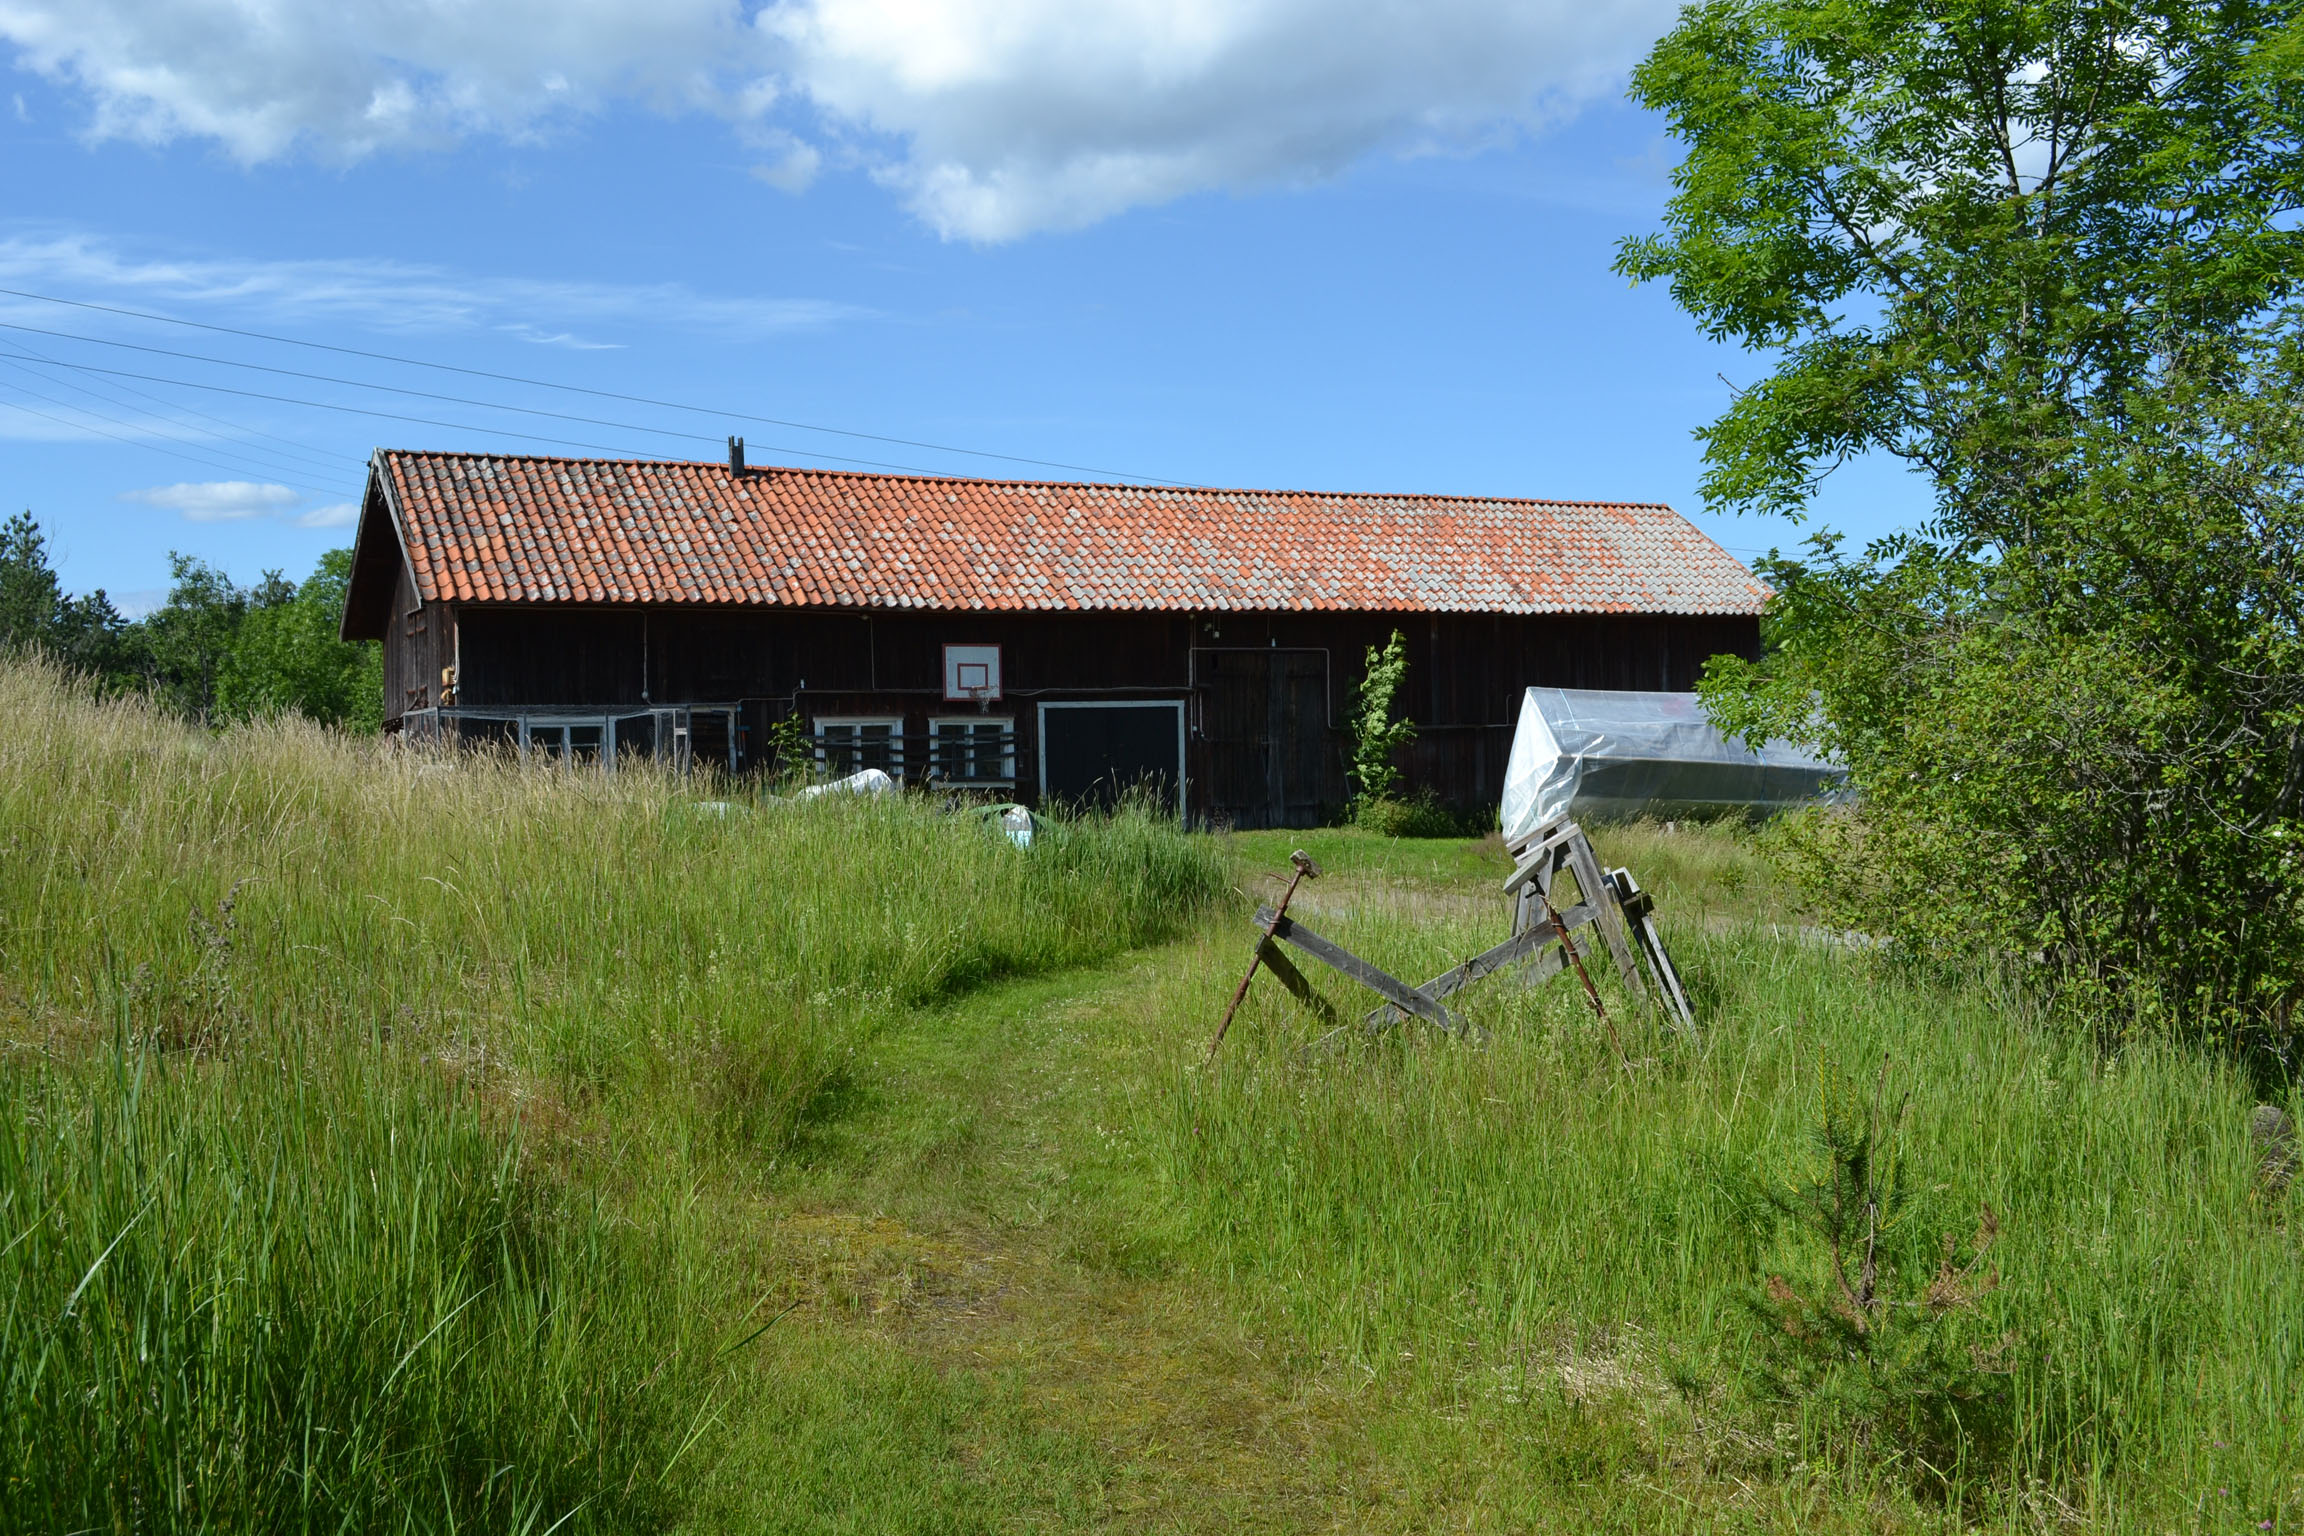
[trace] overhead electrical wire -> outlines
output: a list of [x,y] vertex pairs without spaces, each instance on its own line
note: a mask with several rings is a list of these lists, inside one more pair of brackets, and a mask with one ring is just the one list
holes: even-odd
[[[145,437],[124,436],[83,422],[71,421],[11,400],[0,399],[0,404],[19,412],[48,421],[75,431],[88,432],[131,446],[231,473],[240,472],[214,460],[157,445]],[[0,390],[15,390],[86,415],[98,415],[81,408],[60,402],[6,381],[0,381]],[[341,495],[341,489],[330,491],[307,485],[296,485],[291,487],[322,496]],[[131,424],[114,421],[115,425],[127,426],[132,431],[138,430]],[[99,416],[99,420],[112,420]]]
[[[337,463],[329,464],[316,455],[298,450],[288,451],[227,439],[234,447],[219,446],[215,433],[188,422],[176,421],[196,435],[189,439],[148,423],[139,428],[190,446],[244,461],[265,474],[341,473],[339,466],[361,467],[361,460],[344,455],[330,455]],[[12,354],[0,356],[0,363],[50,384],[154,420],[165,420],[159,413],[82,382],[58,378]],[[256,430],[183,406],[123,383],[118,388],[171,411],[186,412],[240,433]],[[36,353],[32,354],[51,367],[70,368],[70,363]]]
[[[295,439],[285,437],[148,392],[122,383],[120,390],[182,416],[189,416],[222,428],[238,436],[260,438],[283,447],[267,451],[282,452],[283,456],[302,459],[323,470],[332,469],[329,459],[340,465],[362,466],[365,462],[357,456],[324,449],[312,449]],[[20,341],[19,347],[45,361],[62,366],[63,360],[51,357]]]
[[[61,363],[56,365],[77,371],[195,389],[278,403],[465,431],[486,431],[499,435],[633,458],[648,458],[657,456],[619,447],[454,422],[224,386],[113,369],[85,363]],[[0,358],[18,357],[22,355],[0,351]]]
[[117,340],[62,332],[0,321],[0,329],[71,340],[321,383],[370,390],[421,399],[624,430],[640,431],[716,444],[718,439],[710,435],[444,394],[388,384],[339,377]]
[[[190,439],[164,430],[148,421],[127,421],[73,401],[59,399],[12,381],[0,381],[22,394],[144,436],[161,438],[197,452],[193,460],[236,474],[254,473],[267,477],[302,475],[307,472],[257,460],[199,439]],[[104,398],[64,380],[54,380],[4,355],[0,355],[0,365],[25,373],[58,387]]]
[[[509,428],[442,420],[368,408],[110,368],[86,363],[57,361],[52,365],[88,373],[232,395],[244,398],[465,431],[480,432],[637,459],[659,459],[664,456],[633,449],[516,431]],[[860,459],[786,447],[769,446],[769,451],[919,475],[930,475],[934,472],[915,466]],[[600,423],[622,430],[690,437],[694,435],[636,424],[608,422]],[[520,407],[489,407],[486,402],[469,402],[488,408],[516,410]],[[0,351],[0,359],[23,355]]]
[[[742,422],[753,423],[1077,473],[1189,488],[1192,482],[859,431],[544,380],[192,320],[159,313],[0,287],[1,295],[285,345],[292,345],[406,366],[426,368],[531,387],[544,388]],[[819,454],[803,455],[842,462],[874,464],[869,461]]]

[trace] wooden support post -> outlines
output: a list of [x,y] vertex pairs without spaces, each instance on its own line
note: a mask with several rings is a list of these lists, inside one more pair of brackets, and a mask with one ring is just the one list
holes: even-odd
[[1615,962],[1620,978],[1628,993],[1642,1000],[1648,999],[1649,992],[1635,959],[1614,884],[1604,876],[1590,843],[1580,835],[1570,846],[1570,865],[1587,900],[1600,907],[1599,927]]
[[1653,897],[1639,887],[1628,869],[1609,870],[1608,876],[1617,889],[1626,918],[1656,980],[1656,986],[1692,1043],[1698,1039],[1693,1011],[1655,922]]
[[1574,873],[1585,903],[1597,909],[1600,929],[1624,987],[1636,998],[1646,999],[1649,995],[1629,939],[1616,888],[1603,874],[1586,833],[1575,822],[1562,822],[1522,844],[1514,872],[1503,884],[1507,895],[1518,895],[1514,927],[1524,930],[1540,921],[1545,905],[1551,901],[1553,884],[1562,868]]

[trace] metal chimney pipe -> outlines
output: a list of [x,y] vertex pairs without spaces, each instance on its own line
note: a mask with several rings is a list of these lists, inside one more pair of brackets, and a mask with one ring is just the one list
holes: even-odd
[[744,439],[739,436],[729,436],[728,441],[728,466],[731,473],[742,474],[745,470],[745,458]]

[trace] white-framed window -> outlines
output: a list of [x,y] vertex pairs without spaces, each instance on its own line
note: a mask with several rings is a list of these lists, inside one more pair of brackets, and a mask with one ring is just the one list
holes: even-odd
[[1016,779],[1015,758],[1016,740],[1013,717],[972,715],[934,718],[929,722],[930,737],[929,772],[939,781],[956,785],[1012,785]]
[[836,779],[875,767],[901,779],[904,772],[903,725],[901,717],[873,716],[820,716],[814,720],[818,767],[825,774]]
[[523,717],[521,746],[527,757],[563,763],[598,765],[609,760],[602,749],[610,742],[607,719],[596,716],[572,717],[530,717]]

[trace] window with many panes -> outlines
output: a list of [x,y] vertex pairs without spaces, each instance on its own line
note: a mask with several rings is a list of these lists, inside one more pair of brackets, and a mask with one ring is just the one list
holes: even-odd
[[876,768],[902,779],[904,767],[902,719],[890,717],[817,717],[815,724],[819,770],[833,779]]
[[1015,731],[1012,717],[967,716],[931,719],[930,725],[930,772],[936,779],[953,784],[1007,785],[1015,781]]

